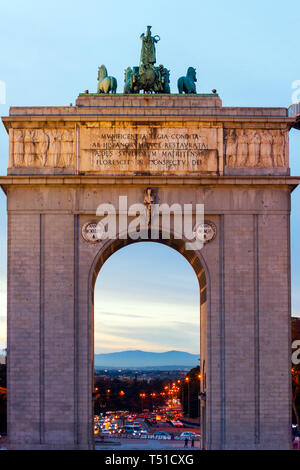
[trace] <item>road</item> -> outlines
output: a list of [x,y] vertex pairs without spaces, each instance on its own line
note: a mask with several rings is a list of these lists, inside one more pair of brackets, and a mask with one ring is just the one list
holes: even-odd
[[[110,443],[106,442],[100,443],[96,442],[95,447],[96,450],[182,450],[186,450],[191,449],[191,443],[190,441],[188,449],[184,448],[184,441],[158,440],[134,439],[128,439],[122,438],[114,442]],[[200,450],[200,441],[195,441],[195,445],[194,449]]]

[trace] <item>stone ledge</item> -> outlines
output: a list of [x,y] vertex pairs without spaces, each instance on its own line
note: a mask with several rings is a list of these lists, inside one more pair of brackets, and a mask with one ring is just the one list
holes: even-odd
[[106,106],[139,106],[143,105],[147,107],[166,105],[166,106],[171,107],[178,105],[189,107],[197,105],[199,106],[203,105],[211,107],[222,107],[222,102],[218,94],[192,94],[190,95],[182,94],[114,94],[80,93],[76,101],[76,106],[81,107],[86,107],[93,106],[97,107]]
[[191,185],[200,186],[198,185],[220,186],[235,185],[260,186],[264,185],[269,186],[291,186],[292,190],[296,188],[300,181],[300,177],[288,176],[238,176],[180,176],[176,175],[172,176],[127,176],[111,176],[107,175],[99,176],[40,176],[0,176],[0,185],[5,193],[5,188],[9,186],[32,185],[30,186],[45,185],[49,186],[56,185],[72,186],[85,185],[131,185],[135,186],[144,185],[168,185],[181,186]]
[[[38,208],[30,210],[26,209],[8,209],[6,213],[11,214],[36,215],[38,214],[65,215],[76,215],[87,216],[97,218],[95,211],[88,209],[76,209],[63,210],[48,208],[47,209],[43,208],[43,209]],[[233,215],[237,216],[244,215],[290,215],[291,211],[290,210],[268,209],[261,210],[257,209],[241,210],[243,209],[229,210],[226,209],[218,210],[209,209],[207,213],[205,213],[205,217],[208,218],[211,216],[228,215]],[[121,213],[119,210],[115,210],[117,215]]]
[[2,121],[7,132],[12,128],[23,128],[33,129],[45,127],[45,123],[51,127],[55,126],[66,129],[73,128],[77,125],[86,125],[86,123],[105,122],[123,123],[127,122],[143,126],[168,124],[169,125],[181,123],[183,126],[205,124],[205,127],[225,127],[233,127],[264,129],[291,128],[294,124],[295,119],[284,116],[273,114],[267,114],[263,115],[259,114],[226,114],[225,107],[221,110],[211,108],[210,113],[197,113],[192,109],[185,113],[176,111],[172,114],[166,110],[159,109],[159,114],[152,113],[136,114],[135,112],[118,114],[114,112],[101,114],[93,112],[82,114],[57,114],[53,113],[43,114],[19,114],[2,117]]

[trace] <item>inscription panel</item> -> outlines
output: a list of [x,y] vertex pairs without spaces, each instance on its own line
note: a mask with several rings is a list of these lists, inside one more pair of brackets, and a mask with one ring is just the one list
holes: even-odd
[[184,174],[188,173],[199,174],[219,174],[219,154],[218,143],[219,139],[218,132],[223,131],[217,128],[185,127],[154,127],[144,126],[114,127],[80,127],[80,153],[78,169],[80,173],[119,174]]

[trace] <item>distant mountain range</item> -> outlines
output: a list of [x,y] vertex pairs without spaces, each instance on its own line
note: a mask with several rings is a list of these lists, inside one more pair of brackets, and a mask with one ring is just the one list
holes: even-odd
[[154,368],[152,367],[165,369],[169,367],[172,368],[177,368],[196,367],[199,363],[199,354],[192,354],[181,351],[169,351],[161,353],[149,352],[138,350],[125,351],[103,354],[95,354],[95,368],[102,368]]

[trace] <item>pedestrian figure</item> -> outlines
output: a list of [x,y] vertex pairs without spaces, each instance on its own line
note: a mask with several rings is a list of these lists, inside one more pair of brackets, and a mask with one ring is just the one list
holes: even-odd
[[296,450],[300,450],[300,437],[298,436],[296,436],[293,442],[293,449]]
[[188,446],[188,440],[189,439],[185,438],[184,448],[187,448]]
[[192,448],[194,448],[194,438],[192,438],[191,445]]

